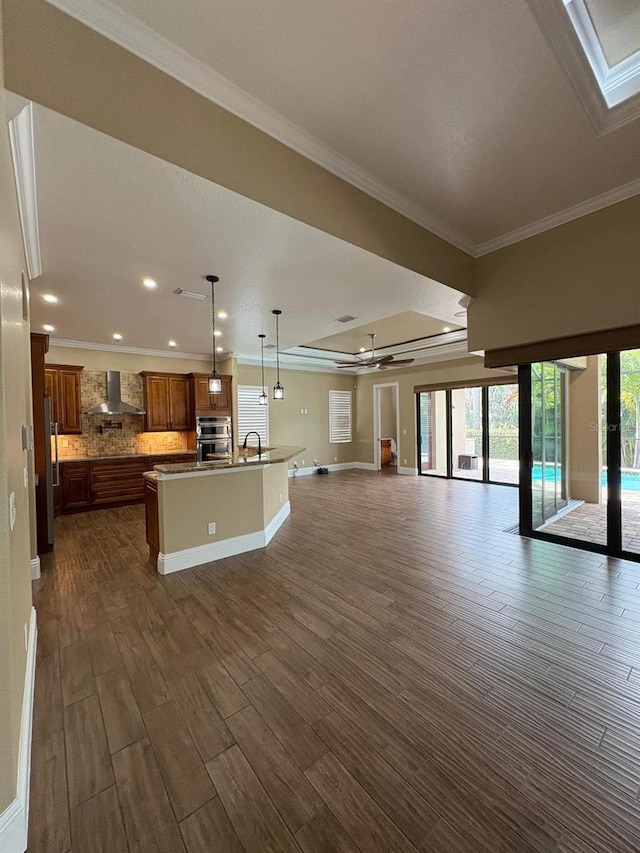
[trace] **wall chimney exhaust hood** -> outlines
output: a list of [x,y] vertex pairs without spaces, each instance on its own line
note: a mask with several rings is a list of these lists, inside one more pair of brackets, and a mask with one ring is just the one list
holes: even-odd
[[119,371],[107,371],[106,375],[107,379],[107,397],[106,401],[88,410],[87,414],[91,415],[104,414],[113,415],[124,414],[145,415],[144,411],[122,401],[121,396],[121,384]]

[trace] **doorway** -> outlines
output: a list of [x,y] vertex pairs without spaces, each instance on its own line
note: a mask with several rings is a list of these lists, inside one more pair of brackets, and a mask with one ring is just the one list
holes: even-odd
[[374,464],[376,470],[391,473],[398,473],[399,453],[398,449],[400,432],[399,409],[399,382],[394,382],[377,384],[373,386],[373,398],[374,410],[373,414],[374,426]]
[[531,365],[531,400],[532,422],[531,438],[533,462],[532,473],[532,521],[534,529],[542,526],[566,507],[568,502],[566,457],[567,439],[567,413],[566,368],[554,362],[539,362]]

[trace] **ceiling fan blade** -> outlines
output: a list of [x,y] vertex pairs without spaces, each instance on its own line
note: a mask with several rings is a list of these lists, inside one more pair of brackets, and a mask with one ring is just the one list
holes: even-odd
[[413,363],[414,359],[410,358],[411,359],[402,359],[394,360],[387,366],[396,366]]
[[383,364],[389,362],[393,360],[393,355],[384,355],[386,356],[381,356],[376,358],[376,361],[381,364]]
[[336,363],[336,364],[337,369],[354,368],[358,368],[363,366],[363,364],[361,363],[339,363],[341,364]]

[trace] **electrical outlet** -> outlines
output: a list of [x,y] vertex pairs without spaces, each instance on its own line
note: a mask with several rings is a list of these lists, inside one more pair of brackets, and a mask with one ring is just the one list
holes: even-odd
[[28,627],[27,623],[24,623],[24,632],[25,650],[28,650]]
[[211,521],[208,525],[208,531],[209,535],[212,535],[216,533],[216,523]]
[[407,460],[405,457],[403,460],[403,464],[405,465],[407,464]]
[[23,470],[23,475],[24,487],[28,489],[29,477],[29,473],[28,468],[26,465]]
[[69,440],[66,439],[62,439],[61,444],[63,448],[68,448],[69,446]]
[[301,465],[303,466],[305,465],[305,461],[303,458],[301,461]]
[[407,434],[407,431],[405,427],[402,431],[402,434],[405,435]]
[[283,498],[282,493],[280,493],[279,496],[279,500],[280,504],[282,504]]
[[338,457],[336,456],[334,456],[334,462],[338,462]]

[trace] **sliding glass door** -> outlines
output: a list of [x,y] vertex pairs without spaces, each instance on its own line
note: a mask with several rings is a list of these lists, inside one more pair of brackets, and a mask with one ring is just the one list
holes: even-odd
[[531,481],[532,507],[532,525],[535,530],[544,525],[567,505],[567,472],[565,463],[567,426],[566,415],[566,374],[564,369],[552,361],[531,364],[531,446],[532,458]]
[[511,383],[486,386],[473,386],[418,392],[416,396],[419,474],[513,485],[518,485],[518,384]]

